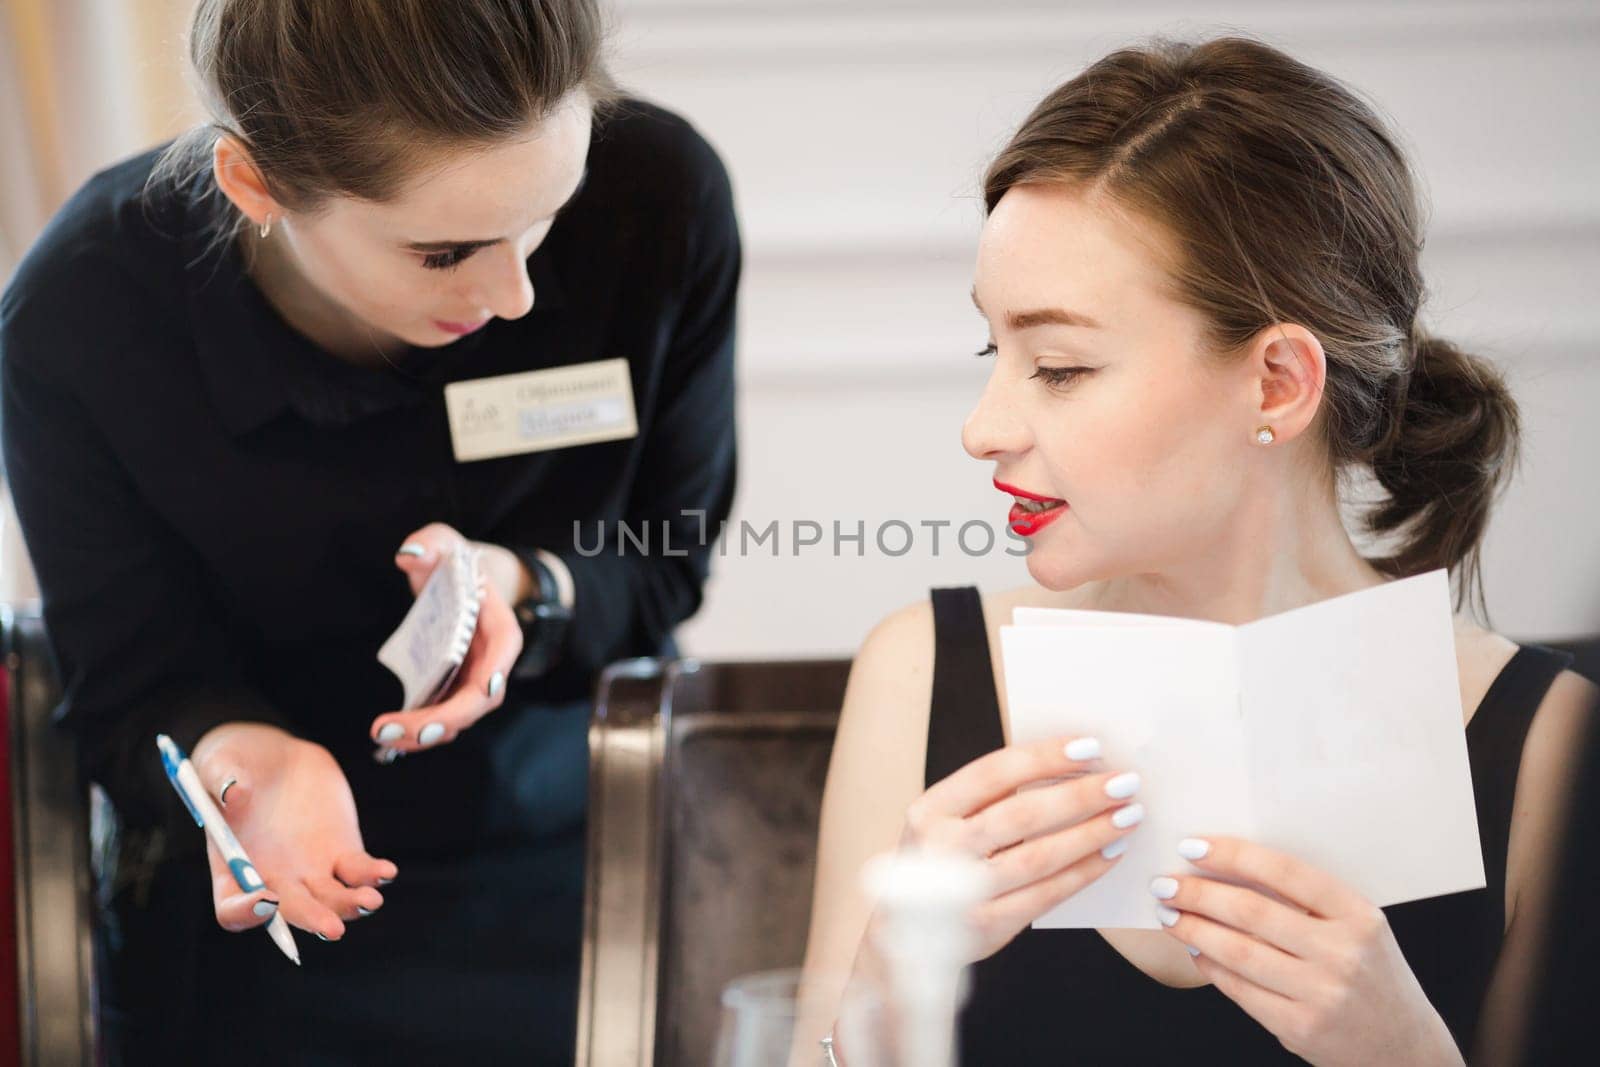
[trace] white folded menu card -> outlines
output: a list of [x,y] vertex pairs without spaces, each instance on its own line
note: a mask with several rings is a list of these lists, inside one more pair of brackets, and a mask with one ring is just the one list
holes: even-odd
[[1196,871],[1175,850],[1183,837],[1234,835],[1292,854],[1340,878],[1379,906],[1485,886],[1463,723],[1448,578],[1441,570],[1345,595],[1239,626],[1184,619],[1088,611],[1020,608],[1000,633],[1012,741],[1028,742],[1065,734],[1099,738],[1105,769],[1139,771],[1145,816],[1122,859],[1106,875],[1034,922],[1036,928],[1158,928],[1150,878]]

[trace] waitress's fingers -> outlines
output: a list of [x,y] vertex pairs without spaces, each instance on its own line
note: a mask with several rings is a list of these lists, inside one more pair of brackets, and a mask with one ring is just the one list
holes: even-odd
[[458,725],[457,729],[464,729],[488,712],[498,708],[504,701],[507,682],[512,668],[522,653],[524,640],[521,626],[513,610],[497,587],[488,584],[484,590],[477,629],[454,696],[480,695],[485,702],[469,721]]
[[516,617],[497,590],[491,586],[486,589],[473,643],[451,696],[439,704],[410,711],[389,713],[374,719],[369,732],[374,742],[407,754],[449,744],[466,729],[503,703],[511,668],[522,651],[523,637]]
[[334,864],[334,876],[347,887],[369,886],[378,887],[393,881],[398,875],[397,866],[391,861],[376,858],[363,851],[352,851],[337,857]]
[[413,595],[418,595],[442,557],[466,543],[466,539],[452,527],[442,523],[432,523],[409,534],[397,549],[395,559],[396,565],[408,579]]
[[284,887],[280,912],[291,925],[310,933],[325,941],[336,941],[342,938],[346,931],[346,925],[339,915],[320,901],[301,880]]
[[383,898],[377,889],[370,886],[348,887],[332,876],[324,875],[304,878],[305,887],[319,902],[337,915],[343,922],[350,922],[375,912],[383,906]]
[[219,926],[231,932],[238,932],[261,925],[270,920],[280,905],[278,894],[265,885],[249,893],[241,889],[229,868],[222,860],[214,845],[208,839],[207,850],[212,879],[214,912]]

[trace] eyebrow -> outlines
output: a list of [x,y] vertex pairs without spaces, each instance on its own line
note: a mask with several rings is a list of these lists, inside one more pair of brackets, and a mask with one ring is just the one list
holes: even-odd
[[[407,242],[404,246],[408,250],[420,252],[471,251],[503,243],[507,238],[469,239]],[[586,167],[579,182],[569,197],[550,217],[550,221],[557,219],[575,201],[586,185],[589,173]]]
[[[1057,325],[1096,329],[1104,328],[1101,323],[1089,316],[1062,308],[1042,308],[1007,312],[1006,323],[1012,331],[1021,331],[1044,325]],[[974,287],[971,293],[973,303],[980,313],[987,315],[979,301]]]

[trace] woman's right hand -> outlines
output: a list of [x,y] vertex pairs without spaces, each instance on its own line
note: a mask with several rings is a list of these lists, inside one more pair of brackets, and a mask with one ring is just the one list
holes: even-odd
[[1099,878],[1115,864],[1126,846],[1118,844],[1143,818],[1143,806],[1129,801],[1140,787],[1137,773],[1105,771],[1098,760],[1100,744],[1092,738],[1063,738],[1007,747],[985,755],[931,786],[908,808],[903,845],[966,853],[988,862],[994,893],[975,910],[976,960],[992,955],[1039,916]]
[[207,838],[216,918],[221,927],[235,932],[263,925],[280,909],[288,923],[332,941],[343,937],[346,923],[383,906],[378,886],[397,876],[396,864],[370,856],[364,849],[351,790],[340,767],[326,749],[267,724],[230,721],[205,733],[190,755],[200,779],[265,882],[264,890],[242,892],[214,845]]

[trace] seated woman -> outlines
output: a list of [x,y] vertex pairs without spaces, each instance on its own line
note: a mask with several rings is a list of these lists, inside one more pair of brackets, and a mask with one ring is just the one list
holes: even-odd
[[[1593,689],[1549,649],[1522,647],[1460,615],[1455,626],[1459,679],[1488,888],[1379,910],[1329,873],[1244,839],[1193,841],[1153,888],[1163,930],[1032,930],[1029,923],[1112,868],[1141,816],[1133,767],[1102,765],[1092,738],[1010,746],[996,631],[1020,605],[1183,616],[1237,624],[1438,567],[1453,570],[1460,611],[1478,592],[1478,551],[1493,496],[1510,471],[1519,433],[1516,407],[1494,370],[1420,328],[1422,217],[1407,161],[1376,114],[1336,80],[1252,40],[1118,50],[1047,96],[989,168],[973,298],[988,324],[992,374],[962,433],[968,453],[991,466],[995,487],[1016,498],[1009,521],[1030,543],[1030,587],[980,598],[974,588],[946,588],[883,621],[866,639],[851,676],[826,790],[808,966],[817,975],[851,971],[870,911],[857,885],[864,861],[901,843],[962,849],[988,861],[999,888],[976,912],[981,944],[958,1040],[964,1064],[1229,1062],[1434,1063],[1506,1059],[1532,1006],[1541,949],[1556,927],[1548,902]],[[1386,549],[1363,556],[1340,517],[1349,475],[1370,475],[1384,492],[1364,520]]]

